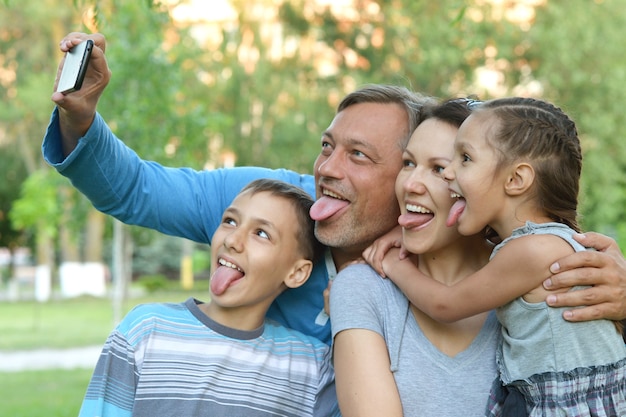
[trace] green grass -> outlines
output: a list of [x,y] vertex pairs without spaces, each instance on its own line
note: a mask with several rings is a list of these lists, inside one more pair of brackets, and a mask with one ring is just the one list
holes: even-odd
[[91,375],[93,370],[81,369],[79,370],[64,370],[34,371],[15,373],[0,373],[0,390],[2,397],[0,409],[3,416],[20,417],[77,417]]
[[[114,325],[112,302],[109,298],[78,297],[73,299],[57,300],[42,303],[36,302],[0,302],[0,351],[15,350],[25,350],[41,348],[65,348],[103,344]],[[161,302],[182,302],[191,295],[208,302],[208,283],[198,281],[193,291],[171,290],[158,291],[138,298],[127,299],[124,305],[123,314],[127,313],[130,309],[140,303]]]
[[75,299],[42,303],[32,302],[24,302],[4,303],[0,304],[0,350],[17,350],[43,348],[62,348],[102,344],[113,326],[113,320],[112,305],[110,300],[85,297]]

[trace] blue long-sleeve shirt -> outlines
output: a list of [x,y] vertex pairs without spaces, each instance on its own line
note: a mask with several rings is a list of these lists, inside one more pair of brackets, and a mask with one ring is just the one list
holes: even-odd
[[[260,178],[274,178],[299,186],[311,195],[315,195],[314,177],[283,169],[274,170],[255,167],[242,167],[200,171],[189,168],[168,168],[157,163],[143,160],[114,135],[100,115],[96,114],[93,124],[69,156],[63,155],[59,125],[58,109],[54,109],[41,149],[44,159],[60,173],[71,180],[72,184],[90,200],[95,208],[118,219],[124,223],[152,228],[166,234],[185,238],[202,243],[209,243],[221,220],[222,214],[242,188],[251,181]],[[316,265],[309,280],[303,286],[283,292],[270,307],[267,316],[282,324],[330,344],[330,324],[324,312],[323,292],[328,282],[328,274],[323,258]]]

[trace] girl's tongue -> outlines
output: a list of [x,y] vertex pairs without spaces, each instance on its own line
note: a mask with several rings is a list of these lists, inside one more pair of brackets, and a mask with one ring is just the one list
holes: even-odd
[[447,226],[450,227],[454,226],[463,212],[466,206],[466,202],[465,199],[459,198],[455,202],[451,208],[446,223]]

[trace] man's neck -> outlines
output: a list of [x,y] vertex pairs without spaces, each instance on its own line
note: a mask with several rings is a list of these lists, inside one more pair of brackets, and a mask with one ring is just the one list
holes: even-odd
[[339,272],[353,262],[360,259],[363,251],[346,250],[338,248],[331,248],[331,253],[335,266],[337,272]]

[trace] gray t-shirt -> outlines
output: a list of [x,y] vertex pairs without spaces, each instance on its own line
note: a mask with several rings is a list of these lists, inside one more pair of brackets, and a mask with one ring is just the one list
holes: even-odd
[[424,335],[411,312],[408,300],[392,281],[382,278],[368,266],[359,264],[350,266],[340,272],[333,283],[330,299],[331,323],[333,337],[344,329],[365,329],[377,332],[385,338],[391,361],[391,366],[400,395],[405,416],[434,417],[465,417],[484,416],[491,387],[496,377],[495,354],[500,334],[500,328],[493,312],[488,317],[479,334],[468,348],[454,357],[449,357],[438,350]]

